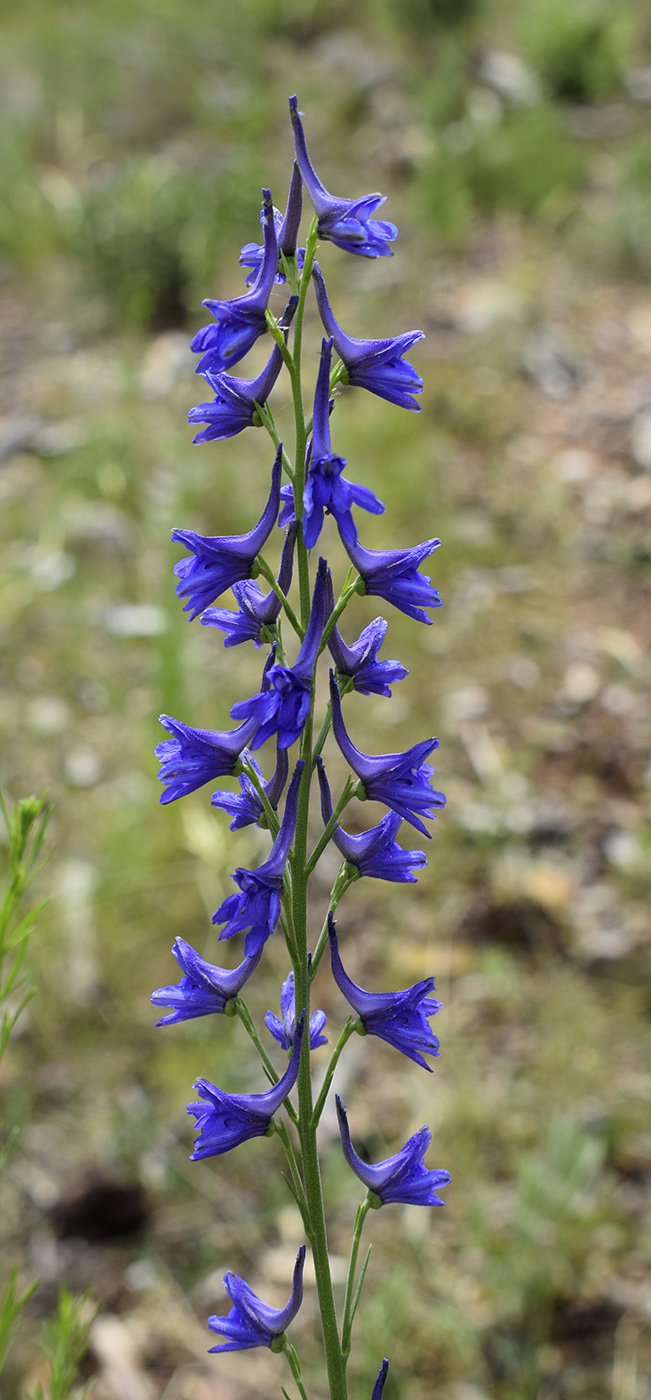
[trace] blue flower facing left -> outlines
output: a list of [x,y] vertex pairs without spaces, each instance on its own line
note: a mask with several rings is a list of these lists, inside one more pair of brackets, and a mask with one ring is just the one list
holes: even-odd
[[187,1112],[196,1118],[195,1130],[199,1132],[190,1160],[198,1160],[222,1154],[255,1137],[267,1134],[271,1126],[273,1117],[294,1085],[298,1074],[304,1022],[303,1016],[299,1021],[287,1070],[280,1080],[263,1094],[247,1094],[227,1093],[206,1079],[196,1079],[194,1086],[203,1102],[188,1103]]
[[257,278],[251,290],[240,297],[227,301],[204,300],[204,304],[214,316],[216,324],[201,328],[191,342],[191,350],[202,355],[196,369],[199,374],[217,374],[235,365],[246,355],[260,335],[267,331],[266,310],[278,263],[278,250],[273,205],[270,191],[265,189],[263,195],[264,253]]
[[246,534],[236,536],[210,537],[202,536],[191,530],[174,529],[171,538],[183,544],[192,553],[174,565],[174,571],[179,580],[175,590],[179,598],[188,600],[183,607],[192,620],[234,583],[250,578],[256,558],[274,527],[279,511],[282,465],[282,443],[277,451],[273,466],[270,491],[266,506],[256,526]]
[[213,1315],[207,1320],[210,1331],[227,1338],[226,1342],[209,1349],[213,1353],[245,1350],[262,1346],[270,1348],[281,1338],[301,1307],[303,1292],[303,1271],[306,1249],[303,1244],[297,1253],[290,1298],[283,1308],[277,1309],[263,1302],[243,1279],[229,1270],[224,1277],[224,1286],[234,1306],[225,1317]]
[[245,957],[238,967],[230,971],[207,962],[182,937],[177,937],[172,948],[172,953],[183,975],[178,983],[160,988],[152,993],[150,1000],[156,1006],[171,1006],[173,1010],[155,1024],[159,1027],[169,1025],[211,1014],[223,1013],[228,1001],[237,997],[259,963],[262,949],[252,957]]

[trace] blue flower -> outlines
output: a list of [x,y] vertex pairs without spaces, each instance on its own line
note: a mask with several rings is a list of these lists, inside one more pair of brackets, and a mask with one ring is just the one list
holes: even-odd
[[308,469],[303,498],[303,540],[307,549],[313,548],[321,532],[324,511],[331,513],[336,520],[343,539],[354,543],[358,538],[351,512],[351,505],[355,504],[375,514],[384,513],[384,505],[368,488],[350,483],[342,474],[347,461],[332,452],[329,421],[330,417],[329,387],[332,341],[323,339],[314,403],[312,439],[308,453]]
[[[273,627],[279,615],[281,603],[275,592],[271,591],[265,595],[251,578],[232,584],[232,590],[239,606],[237,613],[230,609],[210,607],[206,608],[201,617],[202,625],[218,628],[225,631],[224,646],[229,648],[251,639],[257,649],[271,638],[267,630]],[[289,528],[286,534],[277,581],[282,592],[287,594],[292,579],[294,551],[297,529],[295,525]]]
[[[386,815],[378,825],[358,835],[348,834],[339,824],[335,829],[332,840],[343,858],[357,869],[359,875],[395,882],[406,883],[416,882],[417,878],[413,871],[424,867],[428,864],[424,852],[402,849],[394,839],[402,823],[402,817],[394,812]],[[316,758],[321,794],[321,804],[322,818],[326,826],[333,812],[330,790],[321,756]]]
[[[282,1021],[278,1019],[269,1009],[265,1015],[265,1024],[272,1035],[285,1050],[290,1050],[293,1043],[296,1026],[295,995],[294,973],[291,969],[285,981],[282,985],[280,1000]],[[309,1019],[309,1035],[310,1051],[327,1043],[327,1037],[321,1035],[327,1019],[325,1012],[317,1009]]]
[[435,819],[435,809],[445,805],[445,796],[431,787],[429,780],[435,771],[433,767],[423,761],[432,750],[439,747],[439,739],[424,740],[404,752],[373,756],[364,754],[353,745],[344,726],[338,686],[331,672],[330,686],[333,730],[337,743],[348,763],[361,781],[363,792],[357,794],[383,803],[429,838],[429,833],[418,814]]
[[191,551],[191,555],[179,561],[173,568],[179,580],[175,590],[179,598],[189,598],[183,610],[189,612],[191,621],[227,589],[238,581],[250,578],[257,555],[263,547],[276,522],[280,501],[280,485],[282,469],[282,443],[278,449],[273,466],[270,492],[266,506],[256,526],[246,534],[236,536],[204,537],[191,530],[172,530],[172,539],[181,543]]
[[335,349],[345,367],[345,374],[340,377],[339,383],[361,387],[397,405],[415,412],[421,412],[421,405],[415,402],[413,396],[422,392],[424,382],[409,362],[403,358],[413,345],[424,338],[424,333],[419,330],[404,333],[396,337],[377,340],[351,338],[344,333],[334,318],[327,295],[326,286],[319,268],[315,263],[313,271],[317,301],[322,322],[328,336],[332,336]]
[[450,1183],[450,1174],[445,1170],[428,1170],[423,1163],[424,1155],[433,1138],[428,1127],[424,1126],[405,1143],[398,1153],[374,1166],[364,1162],[352,1148],[345,1106],[337,1093],[335,1097],[343,1153],[350,1167],[360,1180],[381,1204],[397,1203],[436,1206],[446,1205],[435,1193]]
[[290,115],[293,127],[295,154],[301,174],[318,218],[318,237],[332,242],[345,251],[367,257],[392,256],[392,249],[387,245],[398,237],[398,229],[394,224],[376,220],[371,217],[377,208],[385,202],[386,197],[376,193],[353,200],[336,198],[329,194],[315,172],[308,153],[296,96],[289,98]]
[[[261,373],[253,380],[237,378],[225,373],[214,375],[208,373],[205,377],[216,396],[213,401],[195,406],[188,412],[188,421],[192,424],[207,424],[205,428],[194,436],[194,445],[213,440],[220,440],[237,435],[247,427],[259,423],[256,413],[256,405],[264,406],[276,382],[283,364],[282,355],[278,345],[274,345],[270,358]],[[286,306],[281,327],[287,333],[298,302],[298,297],[292,297]]]
[[438,1038],[434,1036],[427,1020],[440,1009],[441,1003],[427,994],[434,989],[434,978],[425,979],[406,989],[393,993],[372,994],[361,988],[348,977],[341,962],[334,918],[331,912],[328,919],[331,961],[334,979],[348,1002],[357,1013],[366,1032],[381,1038],[426,1069],[431,1070],[422,1054],[438,1055]]
[[298,792],[304,761],[298,760],[288,791],[282,822],[267,861],[255,870],[238,867],[232,877],[240,891],[226,899],[212,917],[212,924],[225,924],[219,935],[221,941],[246,930],[245,951],[247,956],[254,956],[274,931],[280,915],[285,866],[293,838],[297,814]]
[[371,1400],[382,1400],[385,1382],[388,1373],[389,1363],[385,1357],[381,1364],[378,1375],[376,1379],[371,1397]]
[[[260,796],[251,779],[245,771],[239,775],[240,791],[239,795],[227,790],[219,790],[211,796],[211,805],[229,813],[233,819],[230,824],[230,830],[234,831],[253,824],[260,824],[264,809]],[[266,781],[253,755],[244,750],[242,755],[255,770],[264,789],[269,804],[276,810],[287,780],[289,769],[289,760],[287,750],[277,745],[276,766],[270,781]]]
[[229,1296],[234,1305],[226,1317],[213,1315],[207,1320],[209,1329],[228,1338],[227,1342],[209,1349],[213,1353],[244,1350],[261,1346],[271,1347],[275,1339],[281,1337],[298,1312],[302,1302],[303,1290],[303,1270],[306,1248],[303,1244],[297,1253],[290,1299],[283,1309],[276,1309],[262,1302],[243,1279],[230,1271],[225,1274],[223,1282]]
[[215,318],[216,324],[200,328],[191,342],[191,350],[202,355],[197,367],[197,374],[218,374],[239,362],[248,352],[256,341],[267,330],[266,310],[278,263],[278,251],[273,207],[270,190],[263,190],[264,254],[256,282],[248,293],[229,301],[204,300],[203,305],[207,307]]
[[194,791],[215,778],[234,774],[241,754],[255,731],[255,726],[250,722],[242,724],[232,731],[216,731],[192,728],[166,715],[160,715],[159,721],[173,737],[158,744],[155,749],[156,757],[162,760],[158,775],[161,782],[169,785],[159,798],[160,804],[166,804]]
[[320,559],[314,589],[310,617],[299,654],[292,667],[273,663],[268,672],[269,689],[233,705],[230,712],[233,719],[254,720],[256,724],[255,736],[250,742],[250,747],[255,750],[274,734],[278,734],[278,741],[282,747],[290,747],[302,732],[310,711],[314,668],[323,632],[326,589],[327,563]]
[[257,966],[261,955],[261,951],[253,957],[245,957],[238,967],[230,971],[206,962],[184,938],[177,937],[172,948],[172,953],[182,971],[183,975],[179,983],[163,987],[153,992],[150,999],[155,1006],[173,1006],[173,1011],[155,1024],[159,1027],[215,1013],[223,1013],[227,1002],[237,996]]
[[[286,278],[282,264],[281,254],[288,260],[296,256],[297,261],[297,271],[300,275],[304,264],[305,249],[296,247],[302,211],[302,180],[298,166],[294,161],[288,196],[286,211],[284,217],[275,207],[273,213],[278,249],[278,268],[274,281],[278,283],[286,283]],[[245,245],[241,250],[239,260],[240,266],[252,269],[248,274],[246,280],[247,285],[254,283],[263,265],[264,253],[264,246],[253,242]],[[261,215],[261,221],[264,226],[264,208]]]
[[286,1072],[280,1080],[263,1094],[247,1094],[227,1093],[203,1078],[196,1079],[194,1086],[203,1102],[188,1103],[187,1112],[196,1118],[195,1130],[199,1133],[190,1161],[219,1155],[254,1137],[266,1135],[271,1125],[272,1118],[295,1083],[298,1073],[303,1033],[303,1021],[299,1020],[292,1052]]
[[[408,671],[396,660],[377,661],[377,656],[384,639],[388,625],[383,618],[377,617],[363,630],[355,643],[350,648],[345,644],[337,627],[333,628],[328,641],[328,646],[336,667],[338,676],[353,679],[353,689],[367,695],[376,694],[391,698],[390,685],[408,676]],[[334,595],[331,583],[326,603],[326,614],[331,613],[334,608]]]
[[377,655],[385,637],[388,625],[385,619],[378,617],[365,628],[351,648],[345,644],[336,626],[330,634],[328,645],[339,676],[352,678],[355,690],[367,695],[374,694],[391,698],[391,685],[405,678],[409,673],[398,660],[377,661]]
[[348,555],[358,572],[364,586],[363,592],[369,595],[380,596],[407,615],[430,625],[432,621],[422,609],[439,607],[443,604],[439,594],[431,585],[430,578],[419,573],[418,566],[438,548],[441,543],[440,539],[431,539],[409,549],[378,551],[365,549],[361,544],[349,541],[342,533],[342,539]]

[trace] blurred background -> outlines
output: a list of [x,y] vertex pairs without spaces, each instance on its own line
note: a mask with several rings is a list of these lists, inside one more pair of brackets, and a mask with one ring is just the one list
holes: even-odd
[[[257,690],[258,660],[184,619],[173,591],[171,527],[218,533],[248,529],[265,493],[271,452],[262,432],[194,449],[185,413],[205,396],[187,342],[205,319],[200,298],[239,294],[239,245],[257,237],[261,184],[283,208],[292,152],[286,97],[297,90],[314,162],[327,187],[347,196],[381,188],[400,233],[393,261],[361,262],[324,246],[321,256],[337,318],[352,335],[392,335],[419,325],[428,335],[412,356],[426,383],[419,417],[350,390],[336,408],[337,445],[387,505],[387,516],[361,523],[365,544],[401,546],[439,533],[445,543],[429,566],[446,604],[426,629],[392,612],[385,652],[411,667],[391,701],[350,697],[350,729],[362,747],[381,752],[439,733],[437,783],[449,796],[415,890],[359,882],[340,911],[346,966],[362,985],[388,990],[436,974],[442,1054],[430,1077],[379,1042],[350,1045],[340,1081],[358,1147],[378,1161],[426,1121],[435,1131],[429,1162],[453,1174],[444,1212],[391,1206],[366,1225],[375,1249],[357,1325],[351,1394],[367,1400],[382,1354],[392,1362],[384,1400],[649,1399],[651,1170],[649,1027],[649,523],[651,488],[651,22],[644,0],[199,0],[7,1],[2,5],[0,205],[1,785],[8,799],[48,789],[53,854],[36,893],[51,896],[28,955],[37,990],[3,1064],[3,1120],[22,1129],[2,1179],[1,1248],[24,1284],[41,1277],[11,1352],[2,1395],[17,1400],[44,1375],[37,1330],[55,1307],[59,1283],[100,1303],[82,1368],[99,1400],[258,1400],[284,1381],[284,1360],[261,1352],[207,1359],[206,1314],[224,1311],[223,1270],[239,1271],[271,1302],[283,1303],[301,1230],[272,1143],[257,1141],[216,1162],[188,1163],[193,1131],[184,1109],[197,1073],[235,1090],[261,1088],[259,1068],[232,1022],[196,1023],[155,1032],[149,991],[177,977],[168,949],[177,934],[221,962],[209,917],[229,890],[229,871],[267,849],[260,832],[230,834],[205,790],[171,809],[157,807],[158,712],[219,729],[233,701]],[[338,1280],[358,1194],[327,1119],[322,1142]],[[256,1016],[277,1009],[284,951],[274,939],[249,993]],[[317,1400],[323,1397],[312,1286],[294,1330]],[[346,1010],[323,970],[316,998],[336,1028]],[[329,521],[323,543],[338,570],[342,559]],[[376,613],[361,599],[345,636]],[[307,354],[314,365],[319,332],[312,309]],[[290,432],[285,386],[273,406]],[[324,878],[316,890],[315,926],[328,893]]]

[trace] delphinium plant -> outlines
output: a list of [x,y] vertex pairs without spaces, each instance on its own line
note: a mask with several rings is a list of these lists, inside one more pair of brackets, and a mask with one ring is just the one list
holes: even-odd
[[[379,992],[356,985],[342,959],[335,913],[347,889],[360,877],[409,884],[427,861],[423,851],[403,849],[397,839],[403,821],[423,834],[445,799],[432,785],[434,738],[424,739],[403,752],[371,755],[353,743],[342,711],[348,692],[391,697],[391,686],[408,675],[400,661],[379,658],[388,623],[376,616],[353,641],[341,633],[347,606],[354,597],[379,598],[423,625],[442,600],[419,566],[439,545],[435,538],[408,548],[374,550],[360,544],[353,508],[380,514],[385,508],[369,488],[351,481],[330,429],[337,385],[356,385],[412,413],[423,382],[405,356],[423,334],[417,330],[378,340],[351,338],[337,323],[315,255],[320,239],[364,259],[390,256],[398,228],[374,217],[383,196],[340,199],[326,191],[310,161],[296,97],[289,102],[295,154],[285,214],[274,208],[269,190],[262,191],[263,243],[246,245],[240,256],[249,289],[233,300],[205,302],[214,319],[191,342],[201,357],[197,367],[214,396],[190,411],[198,444],[226,439],[254,425],[266,429],[275,449],[266,505],[246,535],[206,537],[184,528],[172,535],[188,552],[175,567],[178,594],[191,618],[223,633],[226,648],[248,643],[266,650],[259,691],[231,706],[235,727],[207,730],[164,715],[160,720],[170,736],[157,746],[166,804],[226,775],[239,779],[239,791],[217,789],[211,803],[230,815],[232,830],[255,824],[269,833],[269,857],[255,869],[235,869],[235,890],[212,915],[221,940],[238,939],[241,960],[230,970],[209,963],[180,937],[172,950],[182,975],[179,982],[155,991],[152,1002],[171,1009],[159,1026],[219,1013],[238,1018],[258,1051],[269,1085],[263,1092],[233,1093],[201,1077],[187,1111],[196,1119],[195,1160],[218,1156],[257,1136],[276,1137],[287,1159],[287,1180],[312,1251],[330,1400],[345,1400],[353,1323],[368,1262],[358,1261],[364,1223],[369,1210],[400,1202],[436,1207],[450,1175],[423,1162],[432,1136],[424,1126],[386,1161],[368,1164],[354,1151],[345,1105],[336,1098],[342,1152],[365,1192],[356,1214],[342,1306],[337,1308],[330,1266],[317,1132],[339,1059],[353,1033],[379,1037],[424,1069],[439,1048],[429,1020],[439,1008],[432,976],[397,992]],[[298,1250],[289,1300],[279,1309],[258,1298],[246,1281],[230,1271],[223,1278],[231,1311],[207,1319],[219,1352],[264,1347],[285,1354],[301,1397],[307,1398],[299,1358],[287,1332],[302,1303],[305,1244]],[[281,1021],[268,1012],[266,1028],[289,1056],[284,1073],[278,1073],[242,996],[271,936],[284,938],[290,965],[280,993]],[[350,1008],[316,1095],[309,1052],[324,1041],[325,1014],[311,1005],[311,984],[327,950],[335,982]],[[342,857],[315,945],[308,944],[310,878],[330,842]],[[324,329],[311,411],[306,410],[303,379],[303,323],[311,288]],[[281,443],[268,398],[282,370],[289,374],[295,422],[293,453]],[[274,342],[266,366],[255,379],[238,378],[228,373],[263,334]],[[378,823],[354,835],[340,824],[352,801],[382,803],[387,810]],[[333,527],[337,529],[351,566],[337,593],[324,553]],[[334,741],[351,770],[342,790],[333,797],[323,754]],[[315,679],[320,659],[331,667],[326,713],[315,715]],[[312,789],[318,792],[323,828],[311,847],[308,816]],[[288,300],[280,320],[267,305],[274,283],[287,284]],[[299,246],[304,189],[315,210],[304,245]],[[372,1397],[381,1400],[389,1364],[383,1358]],[[276,748],[266,776],[256,756],[266,744]],[[227,588],[234,594],[235,609],[214,605]]]

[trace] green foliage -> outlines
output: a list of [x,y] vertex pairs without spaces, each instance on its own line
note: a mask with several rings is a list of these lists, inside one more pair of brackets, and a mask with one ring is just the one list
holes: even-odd
[[28,1400],[74,1400],[83,1400],[90,1392],[92,1381],[80,1388],[76,1384],[79,1364],[86,1349],[88,1332],[96,1314],[96,1308],[87,1295],[75,1297],[62,1287],[59,1291],[58,1309],[55,1315],[44,1324],[43,1350],[50,1367],[50,1377],[46,1385],[39,1383]]
[[630,20],[626,13],[603,0],[575,0],[570,5],[563,0],[536,0],[535,4],[527,8],[522,28],[526,55],[543,78],[554,96],[580,102],[593,102],[609,95],[620,83],[625,71],[630,43]]
[[[20,1016],[37,990],[21,973],[35,916],[43,909],[45,902],[16,922],[15,917],[32,882],[43,867],[44,861],[39,862],[49,816],[44,797],[26,797],[9,809],[0,795],[0,809],[7,832],[7,876],[5,892],[0,905],[0,1008],[2,1012],[0,1023],[0,1063],[5,1054],[10,1036]],[[0,1373],[4,1366],[14,1324],[35,1290],[37,1282],[32,1283],[20,1294],[16,1293],[17,1269],[10,1274],[0,1309]],[[0,1153],[0,1171],[17,1136],[16,1130],[10,1132]]]
[[7,866],[7,884],[0,908],[0,1006],[2,1013],[0,1024],[0,1061],[5,1053],[10,1035],[19,1017],[35,992],[35,988],[21,975],[22,968],[35,916],[45,907],[45,902],[25,916],[14,926],[14,917],[32,882],[43,867],[44,862],[38,864],[49,816],[44,796],[38,798],[31,796],[18,802],[13,809],[8,809],[0,795],[0,809],[8,835]]
[[22,1293],[16,1294],[16,1285],[18,1273],[18,1268],[13,1268],[10,1274],[0,1309],[0,1375],[4,1367],[14,1325],[26,1305],[38,1286],[38,1280],[34,1281],[26,1287]]
[[584,172],[585,156],[564,131],[560,114],[551,104],[507,112],[498,124],[489,128],[474,128],[467,117],[455,124],[462,150],[455,146],[455,128],[446,129],[431,163],[419,175],[416,197],[421,213],[428,216],[438,235],[453,242],[470,233],[474,216],[478,210],[493,216],[504,210],[514,210],[526,217],[534,217],[551,195],[566,197],[580,185]]
[[414,30],[422,35],[423,31],[450,28],[461,28],[475,18],[484,9],[484,0],[392,0],[396,17],[405,28]]
[[555,1115],[550,1122],[544,1146],[521,1159],[512,1224],[485,1240],[489,1275],[507,1310],[514,1317],[525,1318],[538,1338],[545,1337],[553,1305],[560,1299],[572,1296],[581,1285],[583,1268],[590,1249],[593,1233],[603,1208],[604,1182],[601,1173],[605,1151],[603,1142],[568,1115]]
[[213,280],[224,228],[232,229],[241,219],[243,232],[255,227],[255,211],[249,207],[250,223],[243,222],[239,197],[241,173],[222,172],[209,178],[197,172],[176,170],[159,157],[138,157],[127,163],[104,187],[85,194],[68,224],[69,247],[81,260],[96,287],[108,298],[114,315],[128,324],[161,328],[183,324],[190,306],[198,302]]

